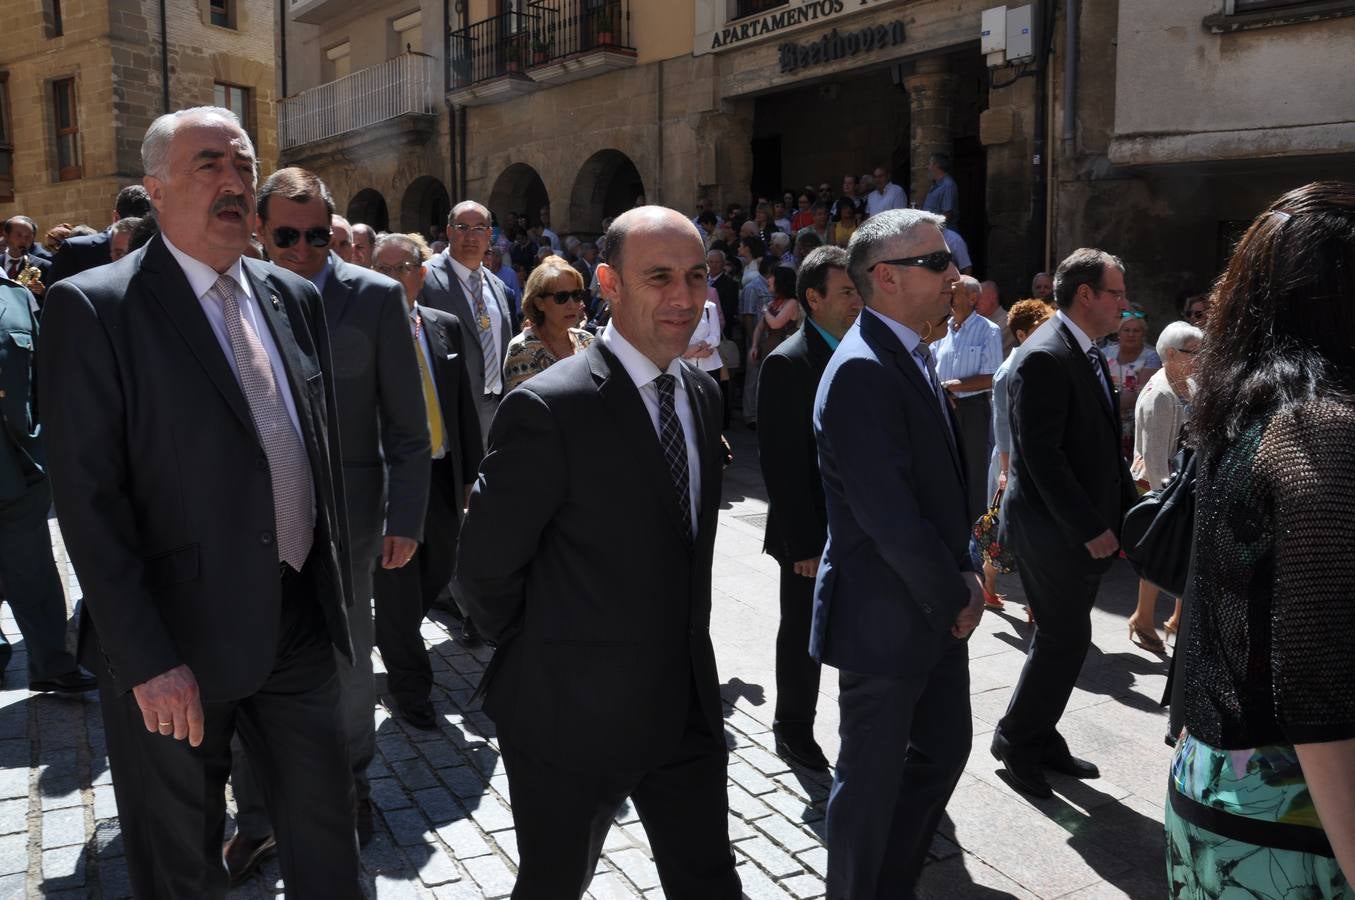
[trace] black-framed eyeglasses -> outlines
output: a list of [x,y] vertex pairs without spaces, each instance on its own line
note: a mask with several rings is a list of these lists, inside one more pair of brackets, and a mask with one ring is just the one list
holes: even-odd
[[377,265],[373,265],[373,270],[388,277],[397,278],[403,275],[411,273],[420,268],[420,263],[408,261],[395,266]]
[[587,290],[580,289],[572,291],[559,291],[549,294],[557,305],[565,305],[571,301],[586,304],[591,295]]
[[[273,243],[278,247],[283,249],[292,247],[303,236],[303,232],[295,228],[287,226],[280,226],[272,230]],[[308,245],[315,248],[320,248],[328,246],[332,239],[332,230],[327,225],[304,230],[304,239]]]
[[944,273],[953,261],[953,254],[947,250],[941,250],[920,256],[879,261],[868,267],[867,271],[873,271],[878,265],[893,265],[909,267],[921,267],[937,273]]
[[457,232],[462,235],[470,234],[477,236],[483,236],[488,234],[491,230],[491,226],[483,224],[478,224],[472,225],[464,223],[455,223],[452,227]]

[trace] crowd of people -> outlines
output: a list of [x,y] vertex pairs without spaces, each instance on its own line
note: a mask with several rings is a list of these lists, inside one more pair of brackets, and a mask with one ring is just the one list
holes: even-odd
[[[814,732],[822,664],[838,669],[841,743],[827,809],[827,895],[834,900],[912,895],[935,830],[972,748],[967,641],[986,609],[1004,608],[996,577],[1014,566],[1033,622],[1029,655],[989,748],[1014,790],[1049,798],[1048,773],[1098,778],[1058,729],[1091,641],[1091,611],[1130,506],[1198,455],[1193,580],[1164,629],[1177,636],[1166,852],[1173,894],[1206,897],[1219,877],[1258,897],[1296,885],[1344,897],[1355,856],[1355,609],[1346,596],[1351,539],[1343,524],[1355,430],[1355,187],[1316,183],[1283,196],[1253,223],[1212,291],[1191,295],[1150,347],[1147,314],[1130,302],[1125,263],[1103,249],[1077,249],[1007,309],[994,282],[978,280],[957,231],[958,192],[944,155],[931,159],[933,186],[916,209],[883,166],[862,178],[715,214],[703,200],[693,215],[643,203],[607,222],[599,240],[555,235],[545,208],[532,223],[464,200],[435,235],[384,233],[339,217],[324,181],[302,168],[281,168],[259,185],[253,145],[230,111],[197,107],[157,118],[143,140],[144,183],[118,193],[110,229],[92,233],[9,218],[0,277],[0,367],[6,427],[0,458],[0,574],[27,644],[31,689],[99,693],[131,884],[138,897],[215,897],[276,852],[289,895],[359,898],[358,853],[374,832],[368,771],[378,701],[415,729],[439,729],[421,621],[437,605],[459,619],[458,640],[495,647],[479,688],[506,766],[520,860],[514,898],[582,897],[617,808],[629,796],[641,817],[667,897],[741,897],[728,831],[727,756],[711,627],[711,559],[734,414],[755,430],[769,505],[764,550],[780,563],[774,749],[797,767],[831,770]],[[82,589],[79,660],[64,648],[65,605],[45,522],[52,499]],[[1158,653],[1157,585],[1142,581],[1129,639]],[[228,777],[238,807],[236,835],[223,844]],[[386,696],[377,697],[372,648],[387,667]],[[976,524],[997,514],[997,540],[978,541]]]

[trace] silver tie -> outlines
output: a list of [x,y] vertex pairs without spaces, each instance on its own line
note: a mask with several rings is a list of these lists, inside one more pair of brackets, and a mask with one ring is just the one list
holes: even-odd
[[268,463],[272,488],[278,558],[299,572],[303,568],[313,543],[314,501],[311,471],[304,446],[288,414],[267,353],[253,325],[242,317],[235,280],[223,274],[209,292],[221,301],[225,324],[240,383]]
[[480,267],[470,271],[469,284],[473,309],[476,319],[477,330],[484,361],[484,394],[496,394],[500,392],[502,384],[502,376],[495,346],[492,322],[488,313],[483,297],[483,276]]

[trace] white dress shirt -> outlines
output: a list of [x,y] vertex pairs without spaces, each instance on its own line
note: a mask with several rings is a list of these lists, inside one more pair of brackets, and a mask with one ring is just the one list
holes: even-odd
[[161,231],[161,236],[167,248],[178,263],[197,299],[235,377],[239,381],[238,366],[230,343],[221,302],[214,297],[207,296],[222,274],[230,277],[235,283],[238,303],[242,317],[254,330],[268,356],[277,385],[291,423],[304,443],[290,382],[279,350],[257,304],[239,258],[224,273],[218,273],[210,266],[182,252]]
[[[503,323],[503,314],[493,292],[487,284],[488,269],[482,266],[478,268],[481,274],[481,297],[490,320],[490,330],[496,357],[494,361],[484,360],[486,371],[491,364],[502,368],[505,349],[501,343],[501,334]],[[460,283],[473,317],[468,326],[473,330],[478,330],[478,324],[475,320],[475,302],[471,294],[470,277],[472,271],[460,263],[448,253],[445,258],[450,265],[451,272]],[[481,389],[482,393],[490,393],[485,390],[482,382]],[[475,340],[479,341],[478,332]]]
[[696,345],[703,342],[717,349],[710,356],[686,360],[691,366],[709,372],[718,372],[723,366],[723,361],[718,349],[722,340],[719,313],[715,303],[708,299],[705,304],[701,318],[688,346]]
[[908,205],[907,197],[903,188],[891,181],[886,184],[883,188],[871,191],[868,195],[866,204],[868,216],[892,209],[905,209]]
[[691,523],[694,537],[698,519],[701,476],[697,428],[692,405],[683,378],[681,358],[675,358],[662,373],[654,362],[640,352],[622,335],[613,321],[600,333],[599,340],[618,360],[637,388],[651,420],[657,440],[661,441],[660,411],[658,390],[655,380],[664,373],[674,376],[676,383],[674,396],[676,413],[683,429],[687,451]]
[[547,227],[543,227],[542,232],[542,236],[550,245],[553,251],[557,255],[561,253],[561,243],[559,237],[554,231]]

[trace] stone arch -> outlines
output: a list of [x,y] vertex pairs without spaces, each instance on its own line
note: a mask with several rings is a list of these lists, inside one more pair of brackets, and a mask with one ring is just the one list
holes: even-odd
[[549,195],[544,182],[537,170],[528,164],[519,162],[509,165],[496,179],[487,204],[501,225],[509,211],[525,214],[530,224],[539,224],[539,212],[542,207],[549,205]]
[[377,231],[389,231],[389,215],[387,205],[383,195],[373,188],[364,188],[356,193],[349,202],[345,217],[352,223],[365,223]]
[[629,157],[619,150],[608,148],[595,153],[584,162],[575,179],[571,194],[570,219],[574,230],[584,232],[601,232],[602,219],[615,216],[634,206],[637,198],[645,194],[645,187],[638,169]]
[[423,175],[414,179],[405,190],[401,204],[400,226],[403,231],[417,233],[427,238],[431,227],[435,227],[441,232],[446,226],[451,206],[448,191],[440,180],[432,176]]

